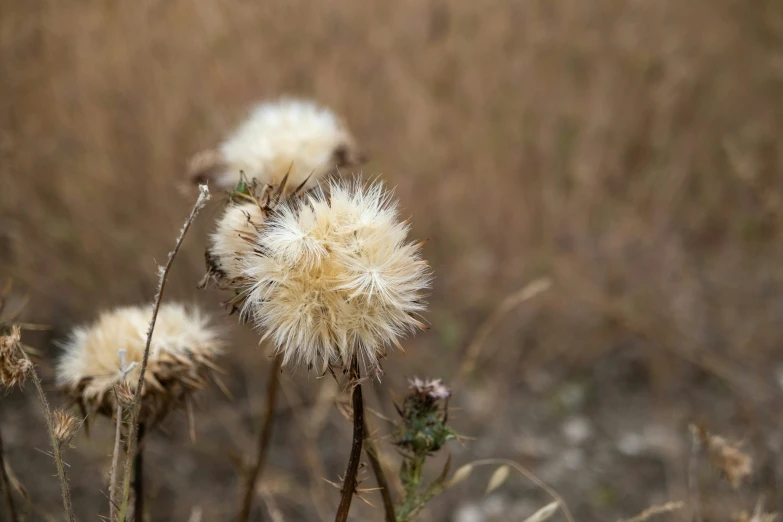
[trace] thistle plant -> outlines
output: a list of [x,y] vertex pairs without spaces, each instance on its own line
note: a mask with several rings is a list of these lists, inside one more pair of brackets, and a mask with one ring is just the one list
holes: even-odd
[[[245,207],[244,221],[229,209],[218,227],[217,236],[232,228],[222,223],[234,223],[233,237],[213,237],[211,255],[220,278],[236,291],[243,318],[249,319],[262,334],[261,341],[268,341],[285,366],[306,366],[322,373],[346,374],[352,393],[354,435],[337,520],[346,520],[357,482],[356,478],[364,437],[363,402],[361,388],[361,369],[376,377],[382,374],[381,362],[390,346],[399,346],[399,338],[425,327],[420,315],[425,309],[423,298],[431,278],[429,266],[419,255],[423,243],[408,242],[409,223],[399,221],[396,203],[380,183],[366,186],[359,182],[330,182],[328,188],[285,199],[265,198],[275,204],[263,204],[251,193],[250,198],[261,212]],[[234,241],[237,247],[233,250],[224,248]]]
[[[242,308],[248,293],[244,283],[247,279],[243,263],[257,250],[256,237],[266,225],[266,221],[279,207],[316,187],[321,179],[343,168],[361,163],[363,158],[345,122],[331,111],[311,101],[290,99],[281,99],[257,105],[242,124],[218,147],[196,155],[190,163],[191,178],[199,183],[210,182],[220,188],[231,190],[227,206],[211,236],[206,254],[207,274],[199,286],[204,287],[214,281],[218,287],[235,292],[233,298],[229,301],[232,311]],[[259,437],[259,447],[255,462],[247,477],[239,521],[248,520],[256,483],[263,467],[272,429],[281,357],[276,357],[270,366],[265,421]]]

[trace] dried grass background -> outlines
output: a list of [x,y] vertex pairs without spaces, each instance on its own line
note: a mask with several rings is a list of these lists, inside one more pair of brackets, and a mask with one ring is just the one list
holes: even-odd
[[[405,344],[408,355],[392,354],[379,395],[389,409],[388,393],[416,373],[453,379],[471,336],[504,297],[539,276],[552,276],[553,288],[510,314],[486,345],[476,371],[455,399],[454,426],[477,440],[453,447],[455,461],[496,455],[517,459],[557,487],[581,520],[628,516],[655,502],[685,498],[689,421],[697,420],[749,442],[760,466],[754,486],[772,506],[781,506],[781,401],[783,292],[783,5],[772,0],[546,1],[232,1],[141,0],[134,2],[4,2],[0,9],[0,269],[31,297],[24,319],[53,325],[53,332],[27,338],[48,356],[55,353],[49,342],[103,307],[152,299],[157,263],[163,261],[192,202],[181,190],[185,164],[192,154],[215,143],[254,101],[289,93],[312,97],[343,113],[371,157],[365,175],[383,174],[413,218],[414,236],[431,238],[424,252],[436,270],[430,331]],[[157,520],[187,520],[194,505],[204,510],[204,520],[226,520],[238,505],[235,457],[253,449],[268,361],[232,318],[223,321],[237,341],[227,361],[234,401],[214,391],[203,395],[196,445],[186,444],[186,422],[176,418],[149,441],[150,492]],[[330,403],[331,385],[303,372],[283,375],[284,399],[263,494],[291,521],[332,517],[339,495],[321,477],[335,480],[346,459],[350,427]],[[33,497],[39,517],[59,512],[58,485],[47,457],[34,449],[47,447],[45,431],[29,390],[0,398],[0,413],[11,463]],[[434,501],[429,520],[491,520],[493,505],[530,514],[547,498],[518,480],[485,501],[481,481]],[[107,503],[98,488],[110,448],[110,427],[98,422],[89,440],[80,435],[68,455],[76,511],[86,521]],[[194,287],[203,270],[204,239],[218,204],[202,215],[173,268],[168,297],[195,300],[219,315],[218,294],[202,295]],[[752,494],[705,490],[707,512],[754,504]],[[381,512],[356,504],[356,520],[377,519]]]

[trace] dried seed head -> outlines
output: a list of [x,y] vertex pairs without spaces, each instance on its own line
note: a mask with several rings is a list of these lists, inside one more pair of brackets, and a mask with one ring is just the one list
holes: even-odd
[[[114,394],[110,391],[118,385],[120,400],[128,400],[132,397],[138,378],[145,347],[151,312],[149,307],[127,307],[104,312],[93,325],[76,328],[64,346],[64,353],[57,364],[57,382],[84,406],[111,417],[114,410]],[[148,424],[156,424],[171,410],[182,405],[187,395],[205,385],[220,347],[217,331],[208,326],[208,318],[197,311],[187,311],[184,306],[177,304],[163,304],[160,309],[151,343],[142,399],[142,421]]]
[[345,123],[329,110],[308,100],[282,99],[277,101],[260,104],[251,111],[246,120],[217,150],[201,153],[192,160],[190,168],[193,179],[201,183],[212,181],[220,188],[231,189],[237,184],[243,172],[249,181],[255,180],[260,185],[278,186],[288,172],[287,190],[292,190],[304,183],[305,190],[315,186],[322,177],[340,168],[361,163],[361,155]]
[[752,457],[740,449],[741,443],[732,443],[720,436],[710,434],[705,428],[697,426],[690,427],[694,435],[706,449],[714,466],[729,483],[736,489],[740,486],[742,482],[751,476],[753,469],[753,461]]
[[380,184],[365,187],[358,183],[331,183],[329,198],[319,191],[298,202],[289,200],[271,213],[258,233],[252,253],[239,255],[243,269],[241,287],[245,299],[243,311],[283,355],[284,364],[299,363],[325,371],[328,366],[338,369],[346,369],[356,352],[372,372],[380,371],[379,361],[384,355],[386,346],[396,344],[401,337],[425,326],[418,317],[426,308],[422,297],[431,280],[429,266],[420,256],[421,243],[407,243],[408,225],[397,220],[397,207]]
[[126,381],[122,381],[115,387],[115,391],[116,397],[120,404],[123,408],[127,408],[131,406],[135,398],[135,387],[130,382]]
[[68,444],[76,434],[80,426],[80,421],[74,416],[61,410],[55,410],[53,414],[54,433],[57,440],[61,445]]
[[21,336],[21,330],[19,326],[14,325],[10,327],[0,327],[0,387],[9,389],[22,384],[32,368],[32,364],[22,355]]
[[208,268],[213,274],[214,278],[221,282],[232,285],[242,277],[242,259],[252,254],[254,248],[256,235],[264,223],[264,211],[254,202],[241,201],[236,203],[229,203],[221,217],[218,221],[216,231],[210,235],[210,245],[207,256],[210,264]]

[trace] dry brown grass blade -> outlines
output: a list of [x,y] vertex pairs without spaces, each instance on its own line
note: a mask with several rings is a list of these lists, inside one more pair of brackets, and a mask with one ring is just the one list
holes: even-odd
[[456,471],[451,480],[446,487],[451,487],[463,481],[469,475],[473,468],[478,466],[499,465],[507,465],[521,474],[547,493],[559,504],[569,522],[574,522],[574,519],[567,505],[559,493],[539,479],[536,475],[518,463],[509,459],[497,458],[488,458],[474,461],[462,466]]
[[685,503],[681,501],[676,502],[670,502],[661,505],[651,506],[632,518],[618,520],[618,522],[643,522],[651,518],[660,514],[670,513],[671,512],[685,508]]
[[[482,324],[469,344],[458,375],[458,381],[464,380],[475,368],[478,359],[488,337],[506,315],[516,307],[550,288],[552,284],[551,278],[541,278],[533,281],[504,299],[500,304]],[[453,382],[452,387],[457,387]]]

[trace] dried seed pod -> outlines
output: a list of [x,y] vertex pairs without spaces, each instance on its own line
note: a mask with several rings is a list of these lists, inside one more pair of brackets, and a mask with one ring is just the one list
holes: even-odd
[[740,449],[741,445],[737,443],[733,443],[720,436],[709,433],[704,427],[692,425],[691,430],[693,435],[706,449],[714,466],[727,481],[736,489],[740,486],[742,482],[751,476],[753,469],[753,460],[751,456]]
[[76,434],[81,423],[75,416],[61,410],[55,410],[53,414],[54,433],[56,438],[60,445],[68,444]]
[[21,336],[21,329],[17,324],[9,327],[0,326],[0,387],[9,389],[24,383],[32,368],[32,364],[22,355]]

